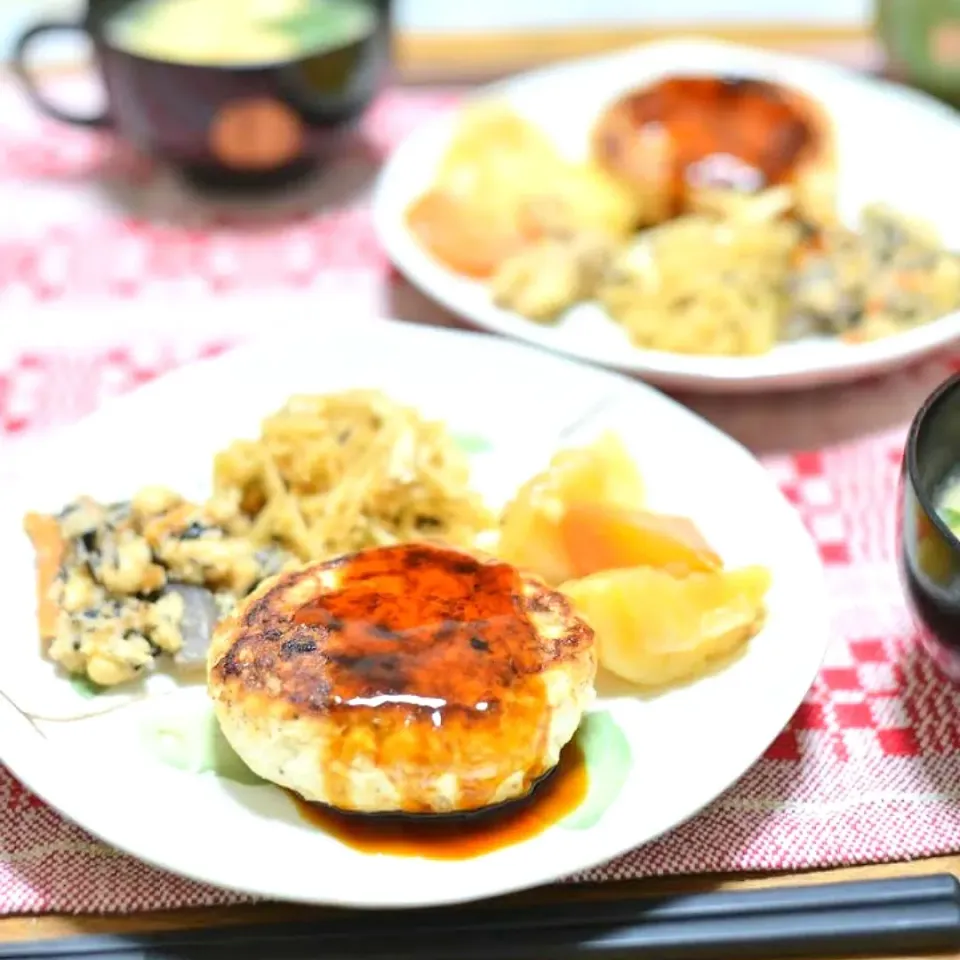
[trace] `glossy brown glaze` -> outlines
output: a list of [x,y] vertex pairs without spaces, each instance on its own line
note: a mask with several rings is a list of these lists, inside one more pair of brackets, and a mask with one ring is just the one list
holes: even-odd
[[542,649],[538,635],[523,608],[522,584],[517,570],[500,562],[482,562],[460,552],[417,545],[405,545],[358,554],[339,565],[339,587],[304,604],[294,613],[293,623],[324,631],[332,704],[347,707],[397,703],[419,706],[439,714],[438,726],[449,711],[482,712],[499,709],[506,700],[518,694],[542,668]]
[[306,566],[265,585],[219,627],[212,642],[209,680],[224,713],[238,711],[242,725],[293,724],[299,742],[315,742],[308,763],[323,773],[307,796],[345,810],[397,810],[410,813],[473,810],[521,796],[556,763],[558,750],[573,732],[596,669],[592,630],[575,615],[566,597],[503,562],[479,560],[463,552],[428,544],[407,544],[362,551],[336,560]]
[[466,860],[525,841],[541,833],[573,812],[585,799],[589,784],[584,754],[574,741],[564,749],[559,764],[528,798],[487,811],[467,816],[386,817],[378,816],[344,815],[328,807],[307,803],[295,795],[293,797],[304,819],[328,833],[344,844],[363,853],[418,857],[441,860]]
[[629,177],[642,165],[634,153],[644,133],[665,132],[674,207],[679,208],[689,187],[729,187],[752,190],[788,182],[804,158],[816,149],[819,135],[812,106],[797,93],[765,81],[732,77],[673,77],[626,95],[608,109],[596,126],[594,148],[600,162],[613,171]]

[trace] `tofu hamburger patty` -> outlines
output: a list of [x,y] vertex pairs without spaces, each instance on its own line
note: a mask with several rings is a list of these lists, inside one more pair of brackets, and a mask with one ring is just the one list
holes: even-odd
[[421,543],[370,549],[326,562],[310,564],[264,582],[215,630],[208,657],[208,690],[225,737],[255,773],[310,800],[353,812],[447,813],[474,810],[522,797],[557,764],[561,750],[573,736],[592,695],[597,665],[592,629],[574,613],[568,600],[539,580],[499,561],[485,561],[455,550]]

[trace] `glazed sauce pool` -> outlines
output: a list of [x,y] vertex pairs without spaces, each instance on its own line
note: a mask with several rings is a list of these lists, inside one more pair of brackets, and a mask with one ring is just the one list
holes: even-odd
[[565,748],[555,771],[536,788],[531,796],[499,808],[466,815],[416,816],[350,815],[336,812],[330,808],[305,802],[297,796],[292,795],[304,819],[348,846],[363,853],[416,857],[440,860],[466,860],[531,839],[576,810],[586,797],[589,784],[584,756],[578,744],[574,741]]
[[631,122],[637,130],[651,124],[663,125],[669,135],[675,163],[675,190],[680,194],[686,186],[709,187],[727,187],[751,191],[782,183],[787,180],[804,151],[812,143],[813,133],[808,122],[774,84],[747,78],[679,77],[669,79],[637,93],[630,101]]

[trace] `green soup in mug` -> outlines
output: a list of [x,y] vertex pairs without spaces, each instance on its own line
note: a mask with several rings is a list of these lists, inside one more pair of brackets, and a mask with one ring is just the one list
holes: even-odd
[[306,55],[348,46],[369,36],[377,27],[376,15],[368,0],[135,0],[122,8],[105,26],[106,39],[114,46],[129,53],[158,61],[205,66],[253,66],[297,59]]

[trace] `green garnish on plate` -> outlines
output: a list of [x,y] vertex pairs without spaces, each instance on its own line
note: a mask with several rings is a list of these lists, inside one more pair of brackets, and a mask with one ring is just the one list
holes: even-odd
[[585,715],[576,735],[576,740],[583,752],[588,778],[587,796],[577,809],[559,822],[558,827],[578,830],[589,829],[595,825],[618,796],[628,776],[632,763],[632,757],[629,743],[621,728],[607,711],[589,713]]
[[99,695],[104,692],[106,688],[95,683],[87,677],[81,675],[75,674],[70,676],[69,682],[72,687],[78,694],[86,699],[91,699]]
[[193,705],[170,715],[163,714],[151,718],[141,727],[141,738],[146,750],[164,764],[189,773],[209,773],[234,782],[251,786],[265,784],[264,780],[255,774],[238,756],[222,733],[210,704],[202,704],[199,708]]
[[[162,712],[145,723],[140,730],[145,749],[165,765],[190,773],[209,773],[245,785],[266,785],[265,781],[254,773],[239,757],[222,734],[211,706],[203,703],[168,715]],[[575,830],[589,829],[597,824],[621,791],[632,765],[632,757],[628,739],[608,711],[586,713],[576,735],[576,741],[583,752],[588,779],[587,794],[580,806],[557,824],[561,828]]]
[[488,452],[492,449],[493,445],[488,438],[478,434],[462,433],[464,434],[454,433],[453,438],[454,442],[460,450],[469,455],[474,455]]

